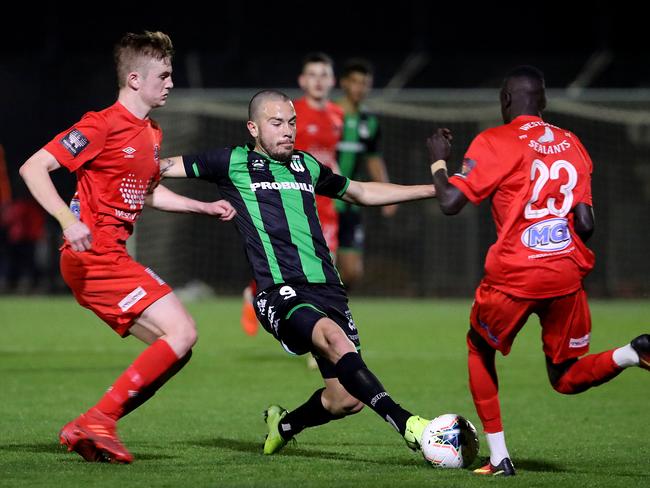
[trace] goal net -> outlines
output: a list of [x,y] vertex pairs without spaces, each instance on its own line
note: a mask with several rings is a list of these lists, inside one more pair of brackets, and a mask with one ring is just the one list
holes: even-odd
[[[593,296],[646,296],[650,291],[650,264],[645,247],[650,237],[648,218],[650,195],[650,91],[587,91],[570,98],[566,92],[549,90],[549,105],[544,117],[547,121],[577,133],[594,160],[593,192],[597,231],[589,244],[597,256],[597,266],[587,280],[587,288]],[[469,296],[480,279],[485,254],[495,235],[488,202],[476,207],[470,205],[459,216],[443,217],[434,200],[401,205],[396,216],[389,219],[383,218],[378,209],[362,209],[366,232],[365,277],[354,293],[369,295],[414,296]],[[478,132],[501,123],[497,90],[419,90],[376,94],[367,105],[379,115],[382,134],[382,150],[392,181],[405,184],[431,182],[424,140],[436,127],[448,127],[453,131],[454,139],[451,161],[460,162],[465,149]],[[202,216],[174,215],[147,209],[143,215],[136,234],[134,251],[140,261],[150,266],[175,287],[198,279],[224,294],[239,293],[251,276],[244,254],[242,242],[234,226]],[[248,100],[255,92],[244,90],[176,90],[165,108],[155,112],[155,118],[164,128],[163,157],[249,142],[245,125]],[[181,194],[204,200],[218,199],[217,186],[196,180],[166,180],[165,184]],[[295,91],[287,90],[290,96],[298,95]]]

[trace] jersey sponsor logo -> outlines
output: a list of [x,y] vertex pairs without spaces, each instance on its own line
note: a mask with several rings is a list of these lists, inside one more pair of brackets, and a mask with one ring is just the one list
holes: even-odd
[[308,192],[314,194],[314,188],[312,184],[308,184],[300,182],[257,182],[250,185],[250,189],[254,192],[258,190],[299,190]]
[[132,213],[123,211],[118,209],[114,209],[115,216],[122,219],[125,219],[133,221],[137,217],[138,213]]
[[557,154],[565,151],[571,148],[571,144],[566,140],[564,140],[560,143],[555,145],[547,146],[541,144],[537,141],[533,140],[529,140],[528,146],[537,152],[543,154],[548,155]]
[[530,226],[522,233],[521,240],[524,245],[529,248],[537,251],[548,252],[555,252],[566,248],[571,244],[572,238],[568,228],[568,223],[566,218],[553,218],[538,222]]
[[139,286],[123,298],[118,304],[123,313],[124,312],[128,311],[130,308],[147,295],[146,291],[141,287]]
[[590,341],[590,333],[587,333],[587,334],[579,338],[570,338],[569,344],[569,348],[580,348],[584,347],[588,345]]
[[60,142],[69,153],[75,158],[84,148],[88,146],[89,141],[79,129],[73,129],[60,140]]
[[160,146],[157,144],[155,144],[153,148],[154,157],[154,161],[159,162],[160,156]]
[[165,281],[158,276],[151,268],[148,267],[144,270],[153,278],[154,278],[159,285],[164,285],[165,283]]
[[560,128],[556,126],[543,121],[533,121],[520,126],[520,130],[527,131],[533,128],[538,127],[549,127],[554,128],[560,130]]
[[136,149],[130,146],[123,149],[121,151],[125,153],[124,158],[128,159],[132,159],[135,158],[134,152],[135,154],[136,150]]
[[555,137],[552,130],[548,127],[545,127],[545,131],[543,135],[537,139],[538,142],[543,143],[550,143],[554,141]]
[[292,169],[296,172],[304,172],[305,168],[302,163],[300,159],[300,156],[296,155],[294,155],[290,164],[291,169]]

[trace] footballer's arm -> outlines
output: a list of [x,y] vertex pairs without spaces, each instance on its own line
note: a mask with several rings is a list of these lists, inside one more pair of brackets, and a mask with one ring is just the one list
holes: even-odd
[[160,163],[160,174],[161,178],[183,178],[187,177],[183,162],[182,156],[173,156],[175,157],[163,158]]
[[92,235],[88,227],[75,216],[56,190],[49,173],[61,167],[55,157],[45,149],[41,149],[33,155],[20,167],[19,172],[33,196],[45,210],[59,221],[64,235],[74,251],[84,251],[91,248]]
[[351,180],[349,185],[342,199],[347,202],[364,206],[379,206],[424,199],[434,198],[436,195],[433,185],[401,185],[389,183],[371,182],[363,182]]
[[147,205],[158,210],[179,213],[195,213],[216,216],[223,221],[229,221],[236,215],[236,211],[227,200],[220,200],[212,202],[204,202],[185,197],[174,192],[162,185],[158,185],[152,192],[147,195],[145,202]]

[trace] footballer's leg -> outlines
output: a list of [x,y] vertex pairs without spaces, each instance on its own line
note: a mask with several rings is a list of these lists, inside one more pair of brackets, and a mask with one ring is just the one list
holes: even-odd
[[116,421],[151,397],[157,389],[176,373],[188,361],[191,348],[196,341],[196,330],[193,320],[173,293],[169,293],[147,307],[129,330],[133,335],[150,344],[112,385],[95,406],[63,428],[60,434],[61,443],[67,446],[69,450],[75,450],[87,460],[129,463],[133,458],[120,441],[116,432]]
[[415,449],[419,447],[422,432],[428,421],[412,414],[403,408],[392,399],[384,387],[374,374],[370,371],[353,344],[338,324],[328,317],[324,317],[317,322],[312,333],[313,344],[318,354],[334,365],[338,380],[343,387],[353,398],[357,399],[372,409],[399,432],[405,439],[410,448]]
[[[586,294],[582,289],[577,292],[551,300],[539,314],[549,379],[554,389],[562,394],[577,394],[615,378],[624,368],[617,363],[617,359],[622,359],[634,352],[630,343],[619,351],[614,349],[594,354],[584,354],[588,351],[591,328],[591,319]],[[634,357],[636,364],[638,364],[638,357]]]
[[277,405],[271,405],[265,412],[265,420],[269,429],[269,433],[265,442],[264,449],[264,454],[273,454],[279,451],[290,440],[307,428],[325,424],[331,421],[359,412],[363,407],[363,403],[350,395],[335,378],[324,378],[325,387],[315,391],[305,403],[290,412]]
[[486,465],[474,471],[476,474],[489,475],[502,475],[509,476],[515,474],[505,442],[505,435],[503,430],[498,392],[498,378],[495,363],[495,356],[496,352],[477,332],[470,328],[467,336],[468,356],[468,365],[470,389],[475,407],[483,426],[490,452],[490,458]]
[[251,280],[249,284],[244,288],[243,295],[242,308],[240,322],[242,328],[245,333],[250,336],[253,336],[257,334],[259,328],[259,324],[253,304],[254,297],[257,293],[257,288],[255,280]]

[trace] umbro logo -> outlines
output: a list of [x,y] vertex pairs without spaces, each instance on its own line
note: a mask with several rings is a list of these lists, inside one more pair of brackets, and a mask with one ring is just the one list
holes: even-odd
[[135,157],[134,154],[136,151],[137,150],[130,146],[123,149],[121,151],[125,153],[124,158],[133,158]]

